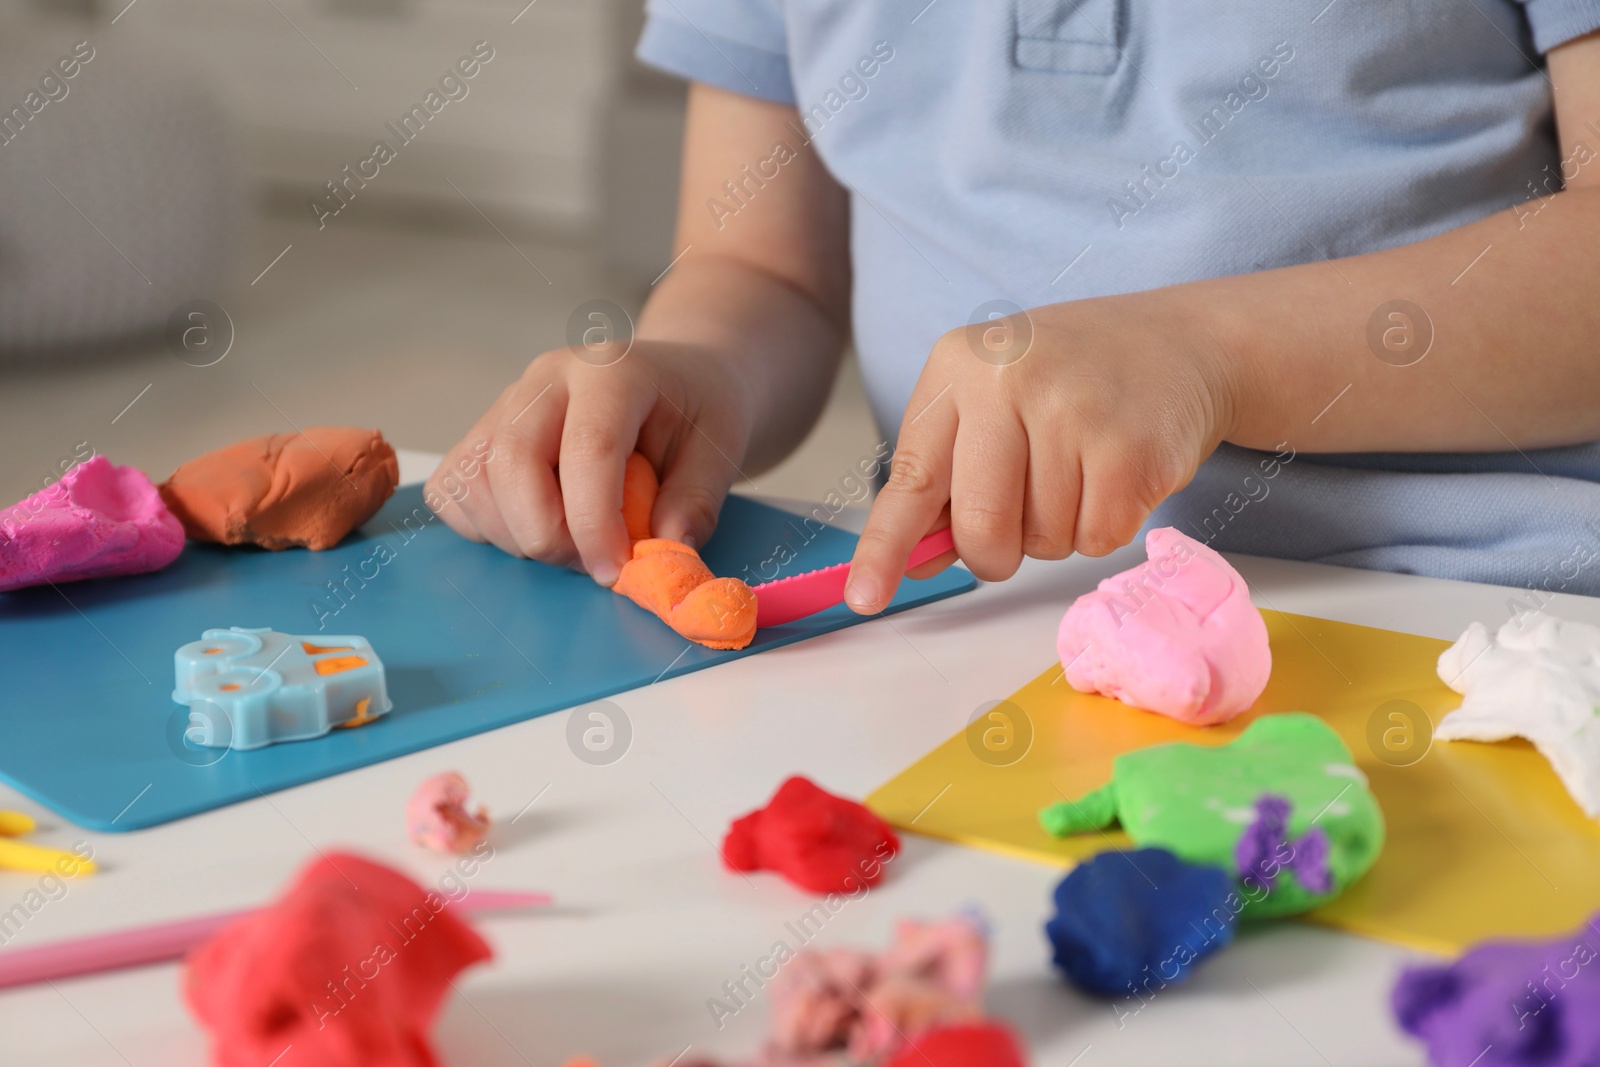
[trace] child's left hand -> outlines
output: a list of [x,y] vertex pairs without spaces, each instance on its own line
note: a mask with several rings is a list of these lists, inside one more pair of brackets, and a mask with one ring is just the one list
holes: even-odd
[[1238,368],[1213,329],[1210,314],[1174,289],[1057,304],[945,334],[934,347],[907,406],[887,484],[875,502],[853,560],[847,603],[859,613],[877,613],[889,604],[915,542],[938,525],[947,503],[957,551],[911,572],[923,578],[959,558],[981,579],[998,582],[1015,574],[1023,556],[1057,560],[1073,553],[1101,556],[1130,541],[1156,504],[1186,484],[1227,433],[1236,404]]
[[[1584,125],[1600,104],[1600,33],[1552,49],[1548,63],[1561,150],[1563,190],[1422,240],[1367,253],[1122,295],[1049,305],[982,327],[951,331],[936,344],[905,412],[888,484],[876,500],[855,556],[846,600],[857,612],[874,613],[888,605],[913,545],[936,525],[948,501],[958,556],[980,578],[999,581],[1016,572],[1022,556],[1102,555],[1131,539],[1158,502],[1186,485],[1221,440],[1252,448],[1284,447],[1288,434],[1301,452],[1498,452],[1582,444],[1600,439],[1600,381],[1592,338],[1600,331],[1600,305],[1593,298],[1600,257],[1600,168],[1564,164],[1590,158]],[[1427,339],[1418,355],[1390,344],[1386,308],[1402,295],[1420,313]],[[911,573],[922,578],[956,558],[949,554]],[[1336,418],[1321,418],[1347,392]]]

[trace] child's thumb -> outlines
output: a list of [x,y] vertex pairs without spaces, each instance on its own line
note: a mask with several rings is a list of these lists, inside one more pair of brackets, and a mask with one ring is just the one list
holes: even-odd
[[732,461],[702,432],[697,431],[679,449],[663,479],[653,512],[651,526],[656,536],[686,543],[697,549],[705,544],[715,527],[723,501],[739,472]]

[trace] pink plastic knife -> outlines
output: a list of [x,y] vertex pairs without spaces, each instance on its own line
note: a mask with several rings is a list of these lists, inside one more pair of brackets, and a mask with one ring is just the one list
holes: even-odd
[[[0,952],[0,989],[55,979],[145,965],[179,959],[214,935],[219,929],[255,909],[244,909],[134,928],[57,943]],[[456,905],[470,914],[550,905],[551,897],[542,893],[513,891],[473,890]]]
[[[847,562],[759,584],[752,587],[757,599],[757,627],[761,628],[782,625],[824,610],[843,601],[851,564]],[[951,530],[946,528],[927,535],[914,547],[907,564],[908,571],[951,550],[954,546]]]

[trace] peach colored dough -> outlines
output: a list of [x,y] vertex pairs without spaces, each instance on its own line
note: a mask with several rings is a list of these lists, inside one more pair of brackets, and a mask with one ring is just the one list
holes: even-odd
[[658,616],[683,637],[713,649],[742,649],[751,643],[756,629],[756,598],[749,586],[737,578],[716,578],[691,546],[674,541],[648,537],[649,521],[658,488],[657,476],[645,457],[635,452],[629,459],[625,474],[622,512],[633,544],[631,560],[623,566],[613,589]]
[[767,1062],[782,1062],[781,1056],[799,1057],[845,1049],[850,1063],[877,1063],[902,1049],[907,1041],[939,1027],[981,1019],[988,958],[987,932],[975,916],[963,915],[940,921],[901,920],[897,923],[893,945],[882,955],[848,948],[821,950],[805,948],[784,961],[767,993],[771,1008],[771,1031]]
[[1058,632],[1058,650],[1069,684],[1079,691],[1100,693],[1131,705],[1199,726],[1224,722],[1249,708],[1265,689],[1272,660],[1265,623],[1250,599],[1244,580],[1217,552],[1170,527],[1150,530],[1146,539],[1148,562],[1101,581],[1096,590],[1080,597],[1065,613]]
[[467,783],[458,772],[446,772],[428,778],[421,783],[408,801],[405,810],[407,833],[413,843],[441,852],[464,854],[470,851],[486,837],[490,824],[486,807],[480,804],[475,814],[467,808],[469,793]]
[[378,431],[349,427],[312,427],[301,433],[272,434],[239,441],[184,463],[159,487],[163,500],[182,523],[190,539],[235,545],[252,543],[273,550],[302,546],[316,550],[333,547],[350,531],[372,517],[395,490],[400,476],[395,452]]

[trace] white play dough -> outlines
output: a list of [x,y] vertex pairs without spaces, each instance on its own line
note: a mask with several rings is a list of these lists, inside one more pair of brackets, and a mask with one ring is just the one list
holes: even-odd
[[1525,737],[1547,758],[1573,798],[1589,817],[1600,818],[1600,659],[1600,627],[1543,615],[1524,614],[1508,620],[1492,639],[1484,625],[1473,622],[1458,641],[1439,656],[1439,678],[1465,697],[1460,708],[1444,717],[1433,734],[1437,740],[1499,741],[1512,737]]

